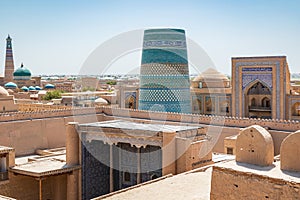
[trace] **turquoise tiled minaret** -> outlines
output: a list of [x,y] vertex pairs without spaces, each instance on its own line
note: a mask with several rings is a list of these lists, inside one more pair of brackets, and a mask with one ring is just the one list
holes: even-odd
[[144,31],[144,36],[142,58],[140,77],[140,88],[138,109],[143,110],[150,110],[183,113],[191,113],[190,87],[188,63],[185,31],[181,29],[150,29]]

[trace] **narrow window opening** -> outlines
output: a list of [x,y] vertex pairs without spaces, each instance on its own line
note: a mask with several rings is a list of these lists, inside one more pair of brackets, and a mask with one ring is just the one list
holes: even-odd
[[124,172],[124,182],[130,182],[131,180],[131,176],[129,172]]

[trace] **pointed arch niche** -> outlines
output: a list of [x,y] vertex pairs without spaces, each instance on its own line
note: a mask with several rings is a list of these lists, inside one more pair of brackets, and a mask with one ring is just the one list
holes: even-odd
[[254,118],[263,118],[267,119],[272,117],[272,90],[264,83],[258,80],[257,80],[250,84],[249,86],[245,91],[245,117]]

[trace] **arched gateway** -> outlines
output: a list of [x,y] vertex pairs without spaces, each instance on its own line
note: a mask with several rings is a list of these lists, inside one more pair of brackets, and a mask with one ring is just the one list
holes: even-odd
[[245,116],[251,118],[271,118],[272,114],[272,108],[271,110],[272,101],[271,103],[272,98],[272,94],[271,90],[267,85],[262,82],[257,80],[258,81],[254,81],[254,83],[250,84],[248,88],[246,88],[245,93]]

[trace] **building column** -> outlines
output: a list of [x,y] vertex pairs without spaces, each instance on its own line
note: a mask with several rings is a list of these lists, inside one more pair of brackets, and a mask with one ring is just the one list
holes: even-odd
[[69,122],[67,126],[66,137],[66,161],[67,165],[71,166],[75,165],[79,165],[79,136],[76,129],[78,124],[77,122]]
[[[76,129],[78,124],[79,123],[73,122],[69,122],[67,126],[66,137],[66,162],[67,166],[72,166],[79,165],[79,146],[80,148],[79,142],[80,142],[78,133]],[[79,175],[78,171],[72,171],[72,173],[67,175],[67,200],[74,200],[79,199],[79,190],[80,188],[78,187],[79,183]]]
[[164,176],[170,174],[176,175],[176,142],[175,135],[176,137],[176,132],[163,132],[163,137],[162,156],[162,175]]
[[42,197],[42,178],[40,178],[38,179],[39,183],[39,200],[40,200],[44,199]]
[[114,191],[114,187],[113,184],[114,186],[113,177],[113,144],[109,144],[110,146],[110,192],[113,192]]
[[141,180],[141,147],[137,147],[137,184],[140,184]]

